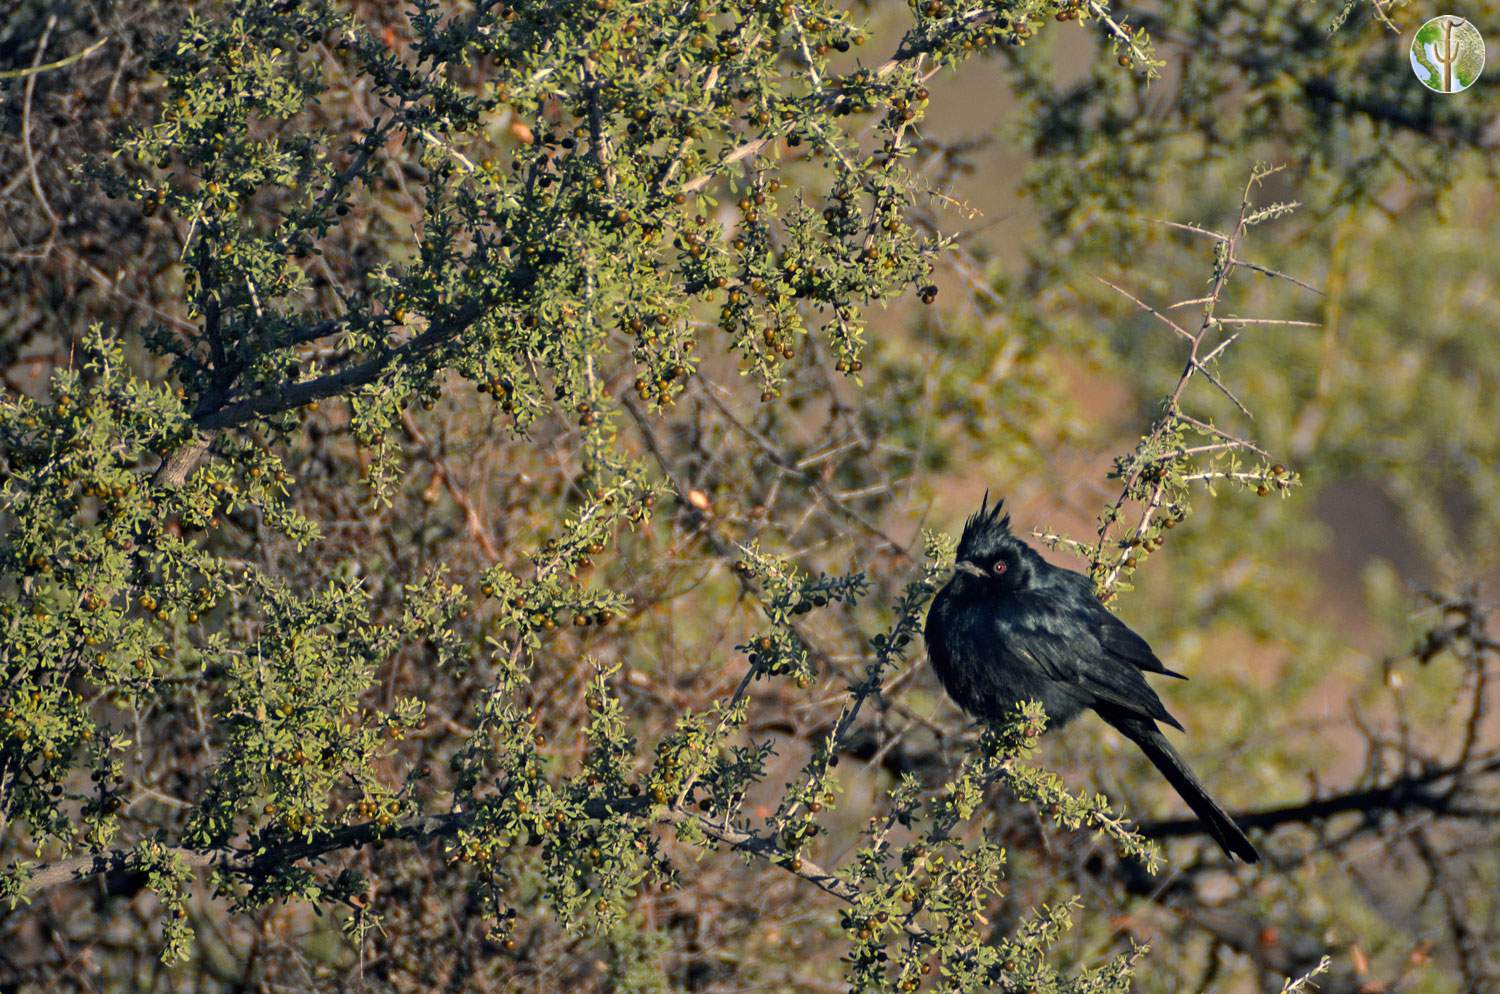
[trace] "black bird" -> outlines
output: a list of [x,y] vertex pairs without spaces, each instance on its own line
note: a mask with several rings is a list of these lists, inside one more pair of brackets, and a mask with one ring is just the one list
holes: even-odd
[[928,612],[925,633],[931,664],[948,694],[969,713],[984,720],[998,720],[1013,714],[1018,704],[1032,698],[1043,705],[1051,728],[1060,726],[1089,708],[1137,745],[1166,778],[1226,853],[1254,864],[1260,856],[1236,823],[1210,796],[1157,726],[1158,721],[1182,730],[1145,679],[1145,672],[1186,679],[1165,667],[1144,640],[1111,613],[1096,599],[1090,578],[1049,563],[1011,532],[1009,514],[1002,515],[1003,501],[989,508],[987,492],[980,511],[967,520],[958,549],[955,575],[936,596]]

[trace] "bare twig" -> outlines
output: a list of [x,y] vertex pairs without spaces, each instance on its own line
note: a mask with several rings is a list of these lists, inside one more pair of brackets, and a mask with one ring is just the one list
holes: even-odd
[[[0,71],[0,81],[32,77],[41,73],[65,67],[89,57],[101,48],[109,41],[111,36],[105,35],[97,40],[81,51],[69,56],[44,64],[37,64],[35,60],[30,68]],[[37,58],[40,58],[40,45]],[[47,29],[51,30],[51,22]],[[55,23],[55,16],[51,21]]]
[[30,137],[33,101],[37,76],[51,34],[57,23],[57,15],[49,15],[34,57],[32,71],[26,75],[22,107],[21,138],[32,190],[38,202],[49,219],[50,229],[46,244],[39,253],[44,256],[49,253],[60,227],[60,221],[50,204],[42,187],[37,167],[35,154]]

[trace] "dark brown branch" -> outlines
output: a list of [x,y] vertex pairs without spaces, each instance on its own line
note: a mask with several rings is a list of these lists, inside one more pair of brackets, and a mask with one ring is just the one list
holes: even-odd
[[257,418],[292,410],[315,401],[340,395],[353,388],[371,383],[397,362],[415,359],[437,348],[463,332],[485,312],[486,305],[471,302],[416,337],[398,346],[388,348],[362,361],[323,376],[286,385],[272,391],[209,409],[194,416],[193,423],[202,434],[196,441],[170,454],[156,472],[155,481],[162,486],[180,486],[209,446],[217,432],[245,424]]
[[[1500,771],[1500,755],[1474,765],[1446,767],[1416,776],[1400,777],[1384,785],[1335,795],[1294,805],[1233,815],[1241,827],[1270,830],[1287,825],[1316,823],[1345,813],[1361,813],[1371,816],[1388,813],[1423,811],[1446,816],[1467,818],[1491,814],[1465,808],[1443,780],[1479,777]],[[1195,817],[1145,823],[1140,826],[1140,833],[1151,838],[1185,837],[1203,834],[1204,828]]]
[[[240,876],[269,875],[289,869],[297,863],[383,841],[400,840],[420,844],[439,838],[451,837],[474,823],[473,813],[452,813],[424,817],[383,828],[368,822],[333,831],[309,841],[287,842],[256,855],[245,848],[248,840],[240,839],[235,846],[206,851],[182,847],[167,847],[168,852],[193,869],[216,867]],[[748,832],[674,806],[661,810],[657,823],[677,825],[692,822],[708,837],[735,850],[749,853],[805,880],[839,899],[851,902],[859,896],[856,888],[806,858],[793,862],[793,854],[768,837]],[[132,895],[144,886],[144,875],[131,869],[129,852],[115,849],[107,853],[60,861],[36,870],[24,886],[27,897],[67,884],[102,878],[107,894]],[[619,815],[647,815],[651,805],[641,796],[600,798],[584,804],[584,817],[599,819]],[[918,939],[926,934],[915,926],[907,926],[907,932]]]
[[[300,861],[386,839],[402,839],[417,842],[452,834],[469,822],[468,818],[458,815],[438,815],[383,829],[372,823],[351,826],[308,841],[289,842],[253,856],[242,848],[201,850],[184,847],[167,847],[170,853],[189,868],[221,867],[232,872],[249,875],[266,874],[288,868]],[[103,854],[73,858],[45,866],[33,873],[26,885],[26,894],[33,895],[67,883],[75,883],[96,877],[104,877],[107,891],[113,894],[127,894],[139,889],[141,875],[131,870],[129,851],[114,850]]]
[[215,431],[244,424],[256,418],[291,410],[315,401],[339,395],[352,388],[372,382],[396,362],[421,356],[460,334],[485,312],[485,305],[470,302],[450,317],[433,325],[426,331],[401,345],[386,349],[360,362],[324,376],[287,385],[272,392],[249,397],[195,417],[195,426],[206,431]]

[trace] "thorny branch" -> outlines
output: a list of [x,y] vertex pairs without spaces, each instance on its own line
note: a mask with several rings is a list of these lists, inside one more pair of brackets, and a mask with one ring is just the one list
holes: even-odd
[[[1237,255],[1250,227],[1294,210],[1297,204],[1275,204],[1258,208],[1251,198],[1254,190],[1281,167],[1256,167],[1243,192],[1236,223],[1228,234],[1186,223],[1161,222],[1171,227],[1211,238],[1216,244],[1214,270],[1208,294],[1157,308],[1101,276],[1096,279],[1150,315],[1186,342],[1187,355],[1176,383],[1163,402],[1163,412],[1131,455],[1118,459],[1116,473],[1123,481],[1118,495],[1101,514],[1096,540],[1090,546],[1041,530],[1035,534],[1051,546],[1065,545],[1089,559],[1097,590],[1106,601],[1113,598],[1119,585],[1134,569],[1140,557],[1162,543],[1160,516],[1174,489],[1195,481],[1227,480],[1265,489],[1285,489],[1295,484],[1295,477],[1271,466],[1249,471],[1215,468],[1191,469],[1190,456],[1207,454],[1218,460],[1242,450],[1264,456],[1263,449],[1183,411],[1183,399],[1190,382],[1199,374],[1248,418],[1252,413],[1211,367],[1242,333],[1234,331],[1214,341],[1229,326],[1312,326],[1310,322],[1217,315],[1220,303],[1236,269],[1242,267],[1275,276],[1316,292],[1306,283],[1272,269],[1243,260]],[[1168,313],[1189,305],[1199,306],[1202,312],[1196,327],[1190,330]],[[1185,447],[1175,440],[1188,428],[1218,440],[1214,445]],[[1131,501],[1140,505],[1140,512],[1122,539],[1114,529]]]

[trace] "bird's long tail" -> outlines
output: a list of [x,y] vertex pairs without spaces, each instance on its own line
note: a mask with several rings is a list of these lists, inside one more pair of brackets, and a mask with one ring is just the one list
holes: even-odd
[[1226,853],[1253,864],[1259,861],[1259,854],[1244,833],[1226,812],[1210,797],[1201,783],[1154,723],[1143,721],[1120,722],[1117,727],[1136,743],[1198,817],[1210,834]]

